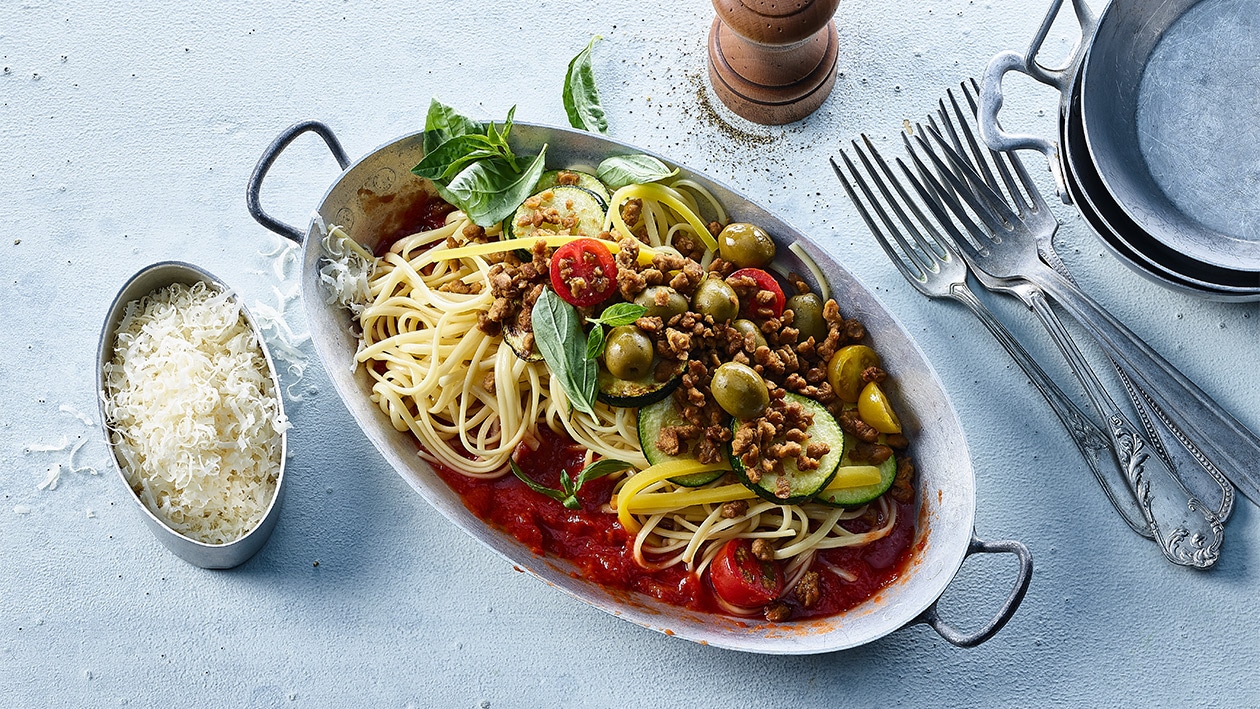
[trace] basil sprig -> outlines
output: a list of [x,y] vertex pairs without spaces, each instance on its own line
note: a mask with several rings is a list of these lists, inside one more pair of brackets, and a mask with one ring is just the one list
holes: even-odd
[[585,483],[625,469],[634,467],[629,463],[614,459],[601,459],[586,466],[579,474],[575,482],[566,471],[562,469],[560,477],[563,490],[559,490],[542,485],[534,481],[524,474],[515,461],[509,461],[512,473],[534,491],[556,500],[569,509],[576,510],[580,508],[580,503],[577,498],[577,493]]
[[643,184],[658,181],[678,174],[679,170],[669,168],[657,158],[643,154],[629,154],[610,157],[601,162],[596,171],[596,177],[610,189],[615,190],[630,184]]
[[576,309],[562,299],[551,288],[545,288],[533,307],[531,314],[536,344],[548,367],[556,376],[572,407],[595,417],[593,407],[597,394],[597,364],[586,356],[585,341]]
[[600,316],[588,319],[594,326],[588,335],[586,342],[586,357],[591,360],[597,359],[603,352],[605,340],[605,327],[617,327],[632,324],[645,314],[648,309],[644,306],[632,303],[620,302],[606,308]]
[[565,78],[563,89],[563,103],[572,127],[593,132],[606,133],[608,125],[595,83],[591,62],[591,53],[594,43],[603,37],[597,35],[591,39],[587,46],[570,61]]
[[510,109],[501,130],[494,123],[482,124],[459,114],[453,109],[433,98],[427,115],[423,139],[426,155],[411,171],[418,176],[430,180],[443,198],[463,211],[479,226],[488,227],[501,221],[513,212],[531,193],[545,167],[546,146],[523,167],[508,143],[515,107]]

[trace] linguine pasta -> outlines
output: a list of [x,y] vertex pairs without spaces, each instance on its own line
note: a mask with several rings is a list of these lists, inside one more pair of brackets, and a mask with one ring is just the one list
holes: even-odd
[[[606,511],[615,514],[631,536],[634,561],[648,569],[681,565],[697,575],[705,571],[726,541],[737,538],[772,540],[791,585],[809,569],[819,550],[865,544],[889,534],[897,520],[897,505],[881,497],[867,507],[847,509],[817,504],[784,505],[762,500],[745,487],[724,477],[699,488],[681,487],[667,480],[678,473],[652,469],[640,448],[635,409],[594,404],[594,417],[571,408],[562,388],[544,362],[528,362],[518,356],[501,335],[488,334],[478,327],[479,315],[492,307],[490,254],[517,248],[520,241],[499,242],[501,227],[486,228],[487,244],[465,247],[464,233],[471,223],[462,211],[451,213],[442,227],[404,237],[376,260],[368,284],[368,296],[358,316],[363,338],[356,357],[373,379],[372,398],[398,431],[408,431],[418,439],[421,457],[472,478],[495,478],[508,474],[510,458],[519,445],[536,443],[541,426],[563,434],[588,451],[587,459],[614,458],[630,463],[634,469],[621,473]],[[610,198],[604,228],[617,238],[640,238],[646,251],[671,249],[682,234],[703,245],[702,267],[713,261],[717,246],[704,216],[725,224],[728,216],[719,201],[699,183],[685,178],[666,183],[636,184],[617,189]],[[864,533],[849,533],[843,523],[865,516],[879,521]],[[636,221],[627,224],[621,209],[631,199],[642,203]],[[737,516],[723,516],[723,504],[745,499],[747,510]],[[750,616],[760,609],[734,607],[718,599],[727,612]],[[848,572],[829,565],[835,579],[842,582]],[[567,236],[549,237],[548,245],[562,242]],[[338,227],[330,228],[334,236],[345,237]]]

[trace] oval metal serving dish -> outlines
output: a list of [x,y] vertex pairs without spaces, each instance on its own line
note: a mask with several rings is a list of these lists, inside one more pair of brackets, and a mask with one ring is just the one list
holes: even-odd
[[[352,368],[357,347],[349,312],[327,304],[317,276],[322,256],[318,227],[313,220],[304,233],[265,215],[259,203],[259,187],[278,154],[297,136],[310,130],[322,136],[345,169],[321,201],[316,213],[329,224],[341,224],[356,241],[372,250],[405,211],[409,197],[432,188],[409,172],[424,153],[419,132],[386,144],[350,166],[334,136],[325,125],[309,121],[289,128],[266,150],[251,179],[247,197],[251,211],[261,224],[303,244],[302,290],[312,341],[343,401],[369,439],[392,466],[424,499],[468,534],[543,581],[599,609],[642,626],[701,643],[760,653],[817,653],[859,646],[915,621],[927,622],[955,644],[974,645],[992,636],[1013,613],[1027,586],[1032,561],[1023,547],[1015,542],[985,543],[973,537],[975,490],[972,466],[961,425],[937,376],[909,335],[862,285],[827,255],[827,249],[811,241],[773,214],[699,173],[683,169],[723,202],[732,220],[757,223],[778,239],[779,251],[800,274],[806,271],[785,246],[797,241],[819,263],[844,314],[863,320],[892,377],[904,427],[914,443],[920,503],[913,554],[902,576],[872,598],[841,616],[779,624],[700,613],[665,604],[643,595],[609,589],[581,578],[576,566],[563,559],[537,556],[508,534],[492,528],[472,514],[453,491],[416,454],[416,443],[408,432],[397,432],[370,398],[372,381],[362,367]],[[935,615],[935,604],[968,553],[1009,552],[1020,554],[1020,575],[1005,605],[984,629],[967,637],[948,627]],[[546,143],[550,167],[594,166],[609,155],[646,152],[595,134],[516,122],[511,133],[517,154],[535,154]]]
[[[287,431],[281,434],[281,455],[275,491],[261,522],[242,537],[225,544],[210,544],[186,537],[168,526],[151,511],[132,490],[123,472],[123,464],[110,442],[109,449],[120,479],[143,516],[145,523],[161,543],[184,560],[196,566],[209,569],[226,569],[240,565],[255,555],[271,535],[279,516],[284,494],[285,464],[287,457]],[[115,336],[128,304],[145,296],[157,289],[177,283],[188,285],[204,282],[231,293],[231,289],[210,273],[188,263],[169,261],[156,263],[146,267],[131,277],[116,296],[105,319],[98,348],[97,400],[105,441],[112,442],[104,405],[104,366],[113,359]],[[270,353],[258,325],[242,302],[241,309],[263,352],[277,400],[279,415],[284,416],[282,391]],[[239,302],[239,297],[233,293],[232,297]]]

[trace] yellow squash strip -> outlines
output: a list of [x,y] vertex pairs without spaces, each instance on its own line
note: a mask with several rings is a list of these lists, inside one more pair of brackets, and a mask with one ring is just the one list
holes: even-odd
[[637,533],[641,527],[631,515],[630,506],[635,495],[651,484],[670,478],[717,470],[728,469],[728,464],[722,463],[705,465],[693,460],[683,460],[681,461],[670,461],[650,466],[631,477],[624,483],[612,501],[617,510],[619,520],[624,529],[631,534]]
[[877,484],[881,481],[881,473],[879,467],[868,465],[851,465],[839,467],[834,478],[823,490],[829,490],[860,487]]
[[672,190],[663,186],[649,183],[625,186],[617,190],[610,199],[610,205],[605,222],[605,227],[614,226],[625,235],[631,236],[629,229],[620,215],[620,206],[625,200],[637,198],[654,200],[669,207],[684,218],[709,250],[716,251],[718,247],[716,241],[704,223],[700,219],[683,201],[671,194]]
[[[752,499],[757,496],[748,488],[740,483],[703,489],[688,489],[665,493],[652,493],[639,495],[627,500],[626,507],[629,513],[644,514],[657,514],[704,504],[717,504],[744,499]],[[879,483],[881,478],[880,472],[877,467],[867,465],[841,466],[836,475],[824,490],[832,490],[865,486]]]
[[[588,236],[556,235],[558,236],[541,236],[502,240],[479,244],[473,244],[452,249],[438,250],[431,250],[425,253],[417,265],[420,266],[438,261],[459,259],[479,255],[484,255],[519,249],[531,250],[537,242],[544,242],[546,246],[554,248],[581,239],[593,239]],[[641,246],[638,261],[644,265],[649,265],[656,254],[650,247]],[[616,254],[621,250],[617,242],[599,240],[608,247],[611,253]]]
[[665,493],[652,493],[639,495],[627,501],[627,507],[630,512],[641,514],[655,514],[702,504],[716,504],[755,497],[754,493],[743,484],[733,484],[710,488],[694,490],[689,489]]

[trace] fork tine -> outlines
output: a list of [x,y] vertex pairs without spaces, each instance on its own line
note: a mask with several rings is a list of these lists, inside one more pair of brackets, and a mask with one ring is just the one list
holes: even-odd
[[900,158],[896,161],[909,182],[950,237],[943,241],[958,251],[974,254],[978,251],[960,230],[951,216],[951,212],[964,229],[971,234],[978,244],[988,243],[990,239],[989,234],[973,221],[951,193],[935,178],[915,152],[910,150],[907,142],[908,153],[915,165],[919,176],[915,176]]
[[[940,118],[940,125],[937,124],[936,117],[930,114],[927,116],[929,128],[937,133],[948,137],[956,154],[965,160],[983,178],[983,184],[996,193],[1000,193],[1001,189],[975,145],[974,141],[968,141],[971,148],[971,153],[961,139],[947,108],[944,99],[939,99],[937,113]],[[955,167],[953,170],[962,180],[971,181],[971,177]],[[956,104],[951,91],[947,90],[947,95],[952,103]]]
[[[964,113],[951,91],[948,92],[954,111],[971,147],[975,160],[983,167],[994,191],[1000,194],[1001,190],[989,174],[987,163],[982,156],[987,153],[1006,187],[1007,192],[1015,203],[1018,211],[1021,216],[1037,211],[1024,196],[1030,196],[1035,204],[1040,198],[1039,193],[1027,179],[1022,180],[1023,190],[1018,186],[1007,167],[1007,162],[1003,160],[1003,154],[992,150],[985,146],[983,153],[970,125],[977,120],[978,105],[966,82],[962,82],[961,87],[971,113]],[[1013,153],[1009,153],[1007,157],[1008,162]]]
[[[833,157],[830,162],[845,191],[872,233],[878,243],[885,252],[893,264],[912,285],[922,290],[927,275],[921,270],[917,270],[921,266],[916,262],[907,263],[906,259],[897,251],[859,198]],[[869,190],[861,179],[856,167],[842,149],[840,154],[854,181],[872,203],[876,205]],[[895,234],[897,230],[889,228]],[[885,217],[883,222],[888,225]],[[911,268],[912,263],[915,268]]]
[[[1012,166],[1023,187],[1022,193],[1027,195],[1032,201],[1032,211],[1045,214],[1049,208],[1040,192],[1031,179],[1018,155],[1015,151],[1006,151],[1001,153]],[[969,85],[964,81],[963,86],[963,92],[973,117],[978,116],[978,103],[975,97],[979,94],[979,87],[973,77]],[[1019,193],[1013,186],[1010,176],[1004,174],[1004,178],[1013,194]],[[998,159],[999,153],[989,151],[1001,170],[1003,165]]]
[[[939,196],[942,187],[927,171],[926,165],[915,155],[910,155],[916,165],[916,169],[925,180],[932,183],[930,189],[920,182],[900,158],[896,161],[908,180],[925,202],[951,237],[951,244],[973,268],[977,268],[977,264],[985,255],[958,230],[950,216],[944,212],[946,208]],[[974,236],[980,229],[961,212],[957,212],[960,220]],[[954,201],[952,210],[961,210],[961,206]],[[930,190],[939,190],[935,194]],[[944,195],[952,201],[952,197]]]
[[[933,130],[939,133],[942,130],[938,126],[935,117],[929,114],[927,118],[929,130]],[[945,130],[950,133],[950,137],[961,151],[961,146],[953,133],[953,128],[948,121],[944,121]],[[966,181],[967,177],[959,171],[951,167],[951,171],[962,181]],[[954,189],[949,185],[945,185],[945,189]]]
[[[859,156],[866,168],[875,178],[876,183],[890,206],[897,214],[912,236],[918,249],[930,260],[947,259],[950,251],[932,226],[933,221],[924,216],[902,186],[874,145],[866,134],[861,135],[871,159],[859,152]],[[900,205],[904,204],[914,215],[917,221],[910,219]],[[872,160],[882,172],[885,179],[881,180],[875,172]],[[933,238],[926,238],[916,224],[920,224]],[[892,186],[900,197],[900,201],[889,192],[888,185]],[[936,264],[929,264],[929,270],[935,270]]]
[[[904,256],[896,256],[890,252],[890,257],[895,263],[907,259],[922,273],[916,274],[915,279],[925,278],[925,273],[936,269],[930,257],[926,258],[906,241],[896,223],[870,189],[857,168],[845,152],[841,150],[841,157],[845,162],[859,189],[865,194],[868,201],[904,254]],[[889,195],[870,162],[855,141],[850,141],[853,149],[880,191],[884,194],[886,202],[896,211],[901,222],[909,231],[917,234],[917,227],[897,206],[895,201]],[[885,235],[877,233],[877,237],[886,247],[886,251],[893,246]]]
[[946,158],[969,179],[975,189],[968,189],[946,165],[924,138],[916,135],[916,142],[937,168],[942,177],[949,181],[958,194],[991,230],[995,234],[1004,233],[1022,226],[1019,216],[1012,211],[1001,195],[994,193],[972,167],[956,154],[939,133],[931,130],[927,131],[939,145]]
[[[998,153],[988,149],[986,144],[982,150],[980,142],[976,138],[971,126],[976,119],[976,106],[968,90],[966,82],[960,84],[971,109],[970,114],[963,112],[952,90],[946,92],[961,130],[970,149],[970,154],[960,149],[958,154],[970,157],[974,165],[979,167],[985,178],[986,182],[995,193],[1002,194],[1001,184],[1005,185],[1007,192],[1015,203],[1016,211],[1022,216],[1027,214],[1030,209],[1022,191],[1018,188]],[[990,159],[1003,180],[1000,185],[989,168]],[[943,121],[950,123],[949,116],[944,114],[944,107],[942,102]],[[987,153],[989,160],[984,159]]]

